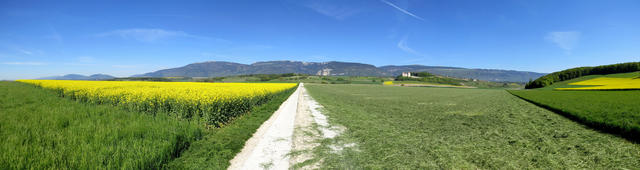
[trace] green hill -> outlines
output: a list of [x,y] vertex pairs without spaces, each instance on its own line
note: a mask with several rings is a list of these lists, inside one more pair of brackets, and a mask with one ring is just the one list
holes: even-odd
[[525,87],[527,89],[539,88],[548,86],[554,84],[554,83],[572,79],[584,76],[593,75],[602,75],[620,73],[626,73],[631,72],[640,71],[640,62],[630,62],[626,63],[621,63],[617,64],[605,65],[593,67],[580,67],[574,68],[552,73],[541,77],[533,81],[527,83]]
[[542,90],[552,90],[558,88],[565,88],[578,87],[582,87],[579,85],[570,85],[568,84],[573,83],[602,77],[615,78],[635,78],[640,76],[640,71],[636,71],[638,72],[620,73],[615,74],[597,75],[589,75],[576,78],[568,80],[557,82],[554,83],[550,85],[543,87],[537,89]]
[[[615,134],[632,141],[640,142],[640,105],[637,104],[640,99],[640,90],[603,91],[599,90],[588,91],[573,91],[555,90],[558,88],[565,88],[586,87],[579,85],[569,85],[572,83],[599,78],[636,78],[640,76],[640,71],[634,72],[612,74],[600,74],[584,75],[562,81],[557,81],[539,88],[528,90],[509,90],[510,93],[520,98],[539,106],[555,112],[568,118],[604,132]],[[587,70],[589,68],[577,68],[570,71],[551,73],[557,75],[570,75],[571,72],[582,69]],[[598,69],[619,67],[621,65],[607,65]],[[535,81],[549,83],[552,79],[544,79]],[[605,71],[598,70],[599,74]],[[625,63],[624,66],[630,63]]]

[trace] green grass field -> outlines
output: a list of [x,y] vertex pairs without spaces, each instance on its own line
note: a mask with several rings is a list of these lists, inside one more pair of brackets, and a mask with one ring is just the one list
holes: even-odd
[[553,89],[560,88],[583,87],[585,86],[571,85],[568,84],[602,77],[611,78],[634,78],[640,75],[640,72],[631,72],[629,73],[624,73],[604,75],[591,75],[560,82],[541,88],[529,90],[513,90],[509,92],[515,95],[533,103],[549,109],[582,123],[588,125],[593,128],[620,135],[631,140],[636,141],[640,140],[640,105],[638,104],[640,100],[640,91],[636,90],[622,91],[561,91]]
[[189,144],[202,136],[202,130],[195,124],[175,119],[161,114],[157,116],[129,111],[114,107],[81,103],[58,97],[55,92],[16,82],[0,82],[0,151],[0,169],[92,169],[98,167],[102,167],[106,169],[158,169],[173,158],[178,156]]
[[[415,88],[360,84],[310,84],[306,86],[313,97],[325,107],[324,114],[328,115],[331,123],[347,127],[342,135],[334,139],[323,139],[314,151],[315,158],[303,164],[320,163],[322,168],[339,169],[530,169],[544,168],[555,169],[632,169],[640,167],[640,146],[637,142],[640,126],[640,91],[554,91],[559,87],[576,87],[566,84],[598,77],[623,77],[636,76],[637,72],[608,75],[592,75],[554,84],[537,90],[458,89],[454,88]],[[255,107],[247,114],[220,128],[208,129],[196,123],[170,117],[165,114],[150,114],[125,110],[120,107],[84,103],[56,96],[56,92],[17,82],[0,82],[0,151],[0,169],[90,169],[98,167],[109,169],[226,169],[230,161],[242,148],[245,142],[295,89],[279,94],[265,104]],[[331,81],[353,81],[357,78],[364,83],[373,82],[371,77],[351,77],[355,79],[332,77]],[[356,147],[348,147],[336,152],[334,147],[354,142]]]
[[[324,112],[330,119],[331,123],[344,126],[348,129],[337,139],[326,139],[315,152],[324,167],[340,169],[531,169],[634,169],[640,166],[640,146],[617,136],[596,131],[562,116],[517,98],[503,90],[439,88],[416,88],[364,85],[314,85],[310,84],[306,86],[311,95],[326,108]],[[347,148],[339,152],[331,152],[328,148],[337,143],[348,143],[355,142],[357,147]]]
[[295,89],[276,95],[269,101],[252,109],[249,113],[243,115],[221,128],[205,129],[203,125],[182,120],[162,114],[150,114],[125,110],[119,107],[83,103],[60,97],[53,91],[18,82],[0,82],[0,140],[0,169],[93,169],[97,168],[116,169],[224,169],[229,165],[229,161],[241,150],[245,142],[256,130],[280,105]]
[[632,140],[636,140],[640,139],[640,104],[640,91],[560,91],[538,90],[515,90],[510,92],[515,95],[546,108],[553,110],[570,118],[590,126],[594,128],[621,135]]

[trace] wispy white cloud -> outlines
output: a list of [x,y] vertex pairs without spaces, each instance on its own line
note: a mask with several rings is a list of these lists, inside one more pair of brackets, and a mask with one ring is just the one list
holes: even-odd
[[338,6],[331,4],[323,3],[316,1],[316,2],[306,5],[309,8],[323,15],[331,17],[339,20],[343,20],[356,14],[360,12],[360,10],[358,9],[347,7],[342,6]]
[[424,57],[425,55],[419,52],[408,46],[407,42],[408,36],[404,36],[397,44],[397,47],[402,50],[408,53],[413,54],[418,56],[422,56]]
[[9,65],[19,65],[32,66],[47,65],[47,63],[39,62],[4,62],[0,64]]
[[31,48],[25,48],[19,45],[15,44],[0,44],[0,46],[9,50],[12,50],[18,53],[15,54],[32,55],[42,55],[44,52],[40,50]]
[[34,52],[27,50],[19,48],[16,48],[16,50],[24,54],[29,55],[33,55]]
[[570,54],[571,52],[579,42],[581,36],[581,32],[577,31],[559,31],[557,32],[550,32],[545,36],[545,40],[546,40],[555,44],[559,47],[565,50],[566,53]]
[[160,29],[151,29],[136,28],[132,29],[123,29],[106,32],[98,34],[95,36],[102,37],[117,36],[126,39],[132,39],[143,42],[155,42],[161,40],[173,38],[200,38],[209,39],[206,37],[198,36],[186,33],[182,31],[175,31]]
[[385,0],[382,0],[380,1],[390,6],[403,13],[419,20],[424,21],[424,19],[423,18],[412,13],[390,2]]

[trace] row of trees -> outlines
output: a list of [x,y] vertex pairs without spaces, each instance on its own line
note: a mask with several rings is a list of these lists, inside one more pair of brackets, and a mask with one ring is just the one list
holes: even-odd
[[617,73],[624,73],[629,72],[640,71],[640,62],[631,62],[627,63],[624,63],[591,67],[582,67],[574,68],[552,73],[541,77],[533,81],[528,82],[525,87],[527,89],[539,88],[547,86],[553,84],[553,83],[567,80],[583,76],[592,75],[612,74]]
[[398,76],[393,80],[398,81],[416,81],[433,83],[444,84],[456,85],[460,85],[465,80],[453,79],[455,78],[442,77],[434,76],[436,75],[426,72],[413,72],[412,71],[411,76],[417,76],[415,77],[410,77]]
[[431,77],[435,76],[435,75],[428,72],[413,72],[412,71],[411,76],[424,77]]
[[272,80],[277,79],[288,77],[299,76],[305,76],[306,79],[307,74],[288,73],[283,73],[285,74],[257,74],[241,75],[238,77],[254,77],[259,78],[260,81],[268,81]]

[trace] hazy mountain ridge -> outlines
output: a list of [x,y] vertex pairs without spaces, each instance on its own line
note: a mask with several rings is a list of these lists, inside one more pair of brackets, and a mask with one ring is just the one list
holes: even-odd
[[116,78],[116,77],[110,75],[104,74],[95,74],[88,76],[77,74],[66,74],[68,75],[60,76],[56,76],[39,78],[39,79],[50,80],[104,80]]
[[439,75],[461,78],[466,78],[493,81],[524,82],[543,76],[546,73],[541,73],[510,70],[486,69],[471,69],[456,67],[435,66],[413,65],[396,66],[392,65],[378,67],[369,64],[333,61],[327,62],[276,61],[270,61],[258,62],[251,64],[243,64],[230,62],[216,61],[210,61],[190,64],[181,67],[166,69],[134,76],[135,77],[214,77],[254,74],[268,74],[297,73],[314,75],[353,76],[395,76],[399,75],[403,72],[419,72],[424,71]]
[[490,69],[471,69],[456,67],[433,66],[413,65],[406,66],[385,66],[379,67],[382,69],[394,75],[399,75],[403,72],[411,71],[414,72],[428,72],[434,74],[445,76],[463,78],[467,78],[483,80],[490,81],[496,81],[503,82],[501,81],[516,82],[527,82],[530,80],[534,80],[539,77],[546,75],[546,73],[542,73],[523,71],[510,70]]
[[289,61],[277,61],[257,62],[249,65],[237,63],[213,61],[214,62],[203,62],[190,64],[182,67],[167,69],[135,76],[140,77],[174,77],[178,76],[193,77],[215,77],[239,75],[250,74],[270,74],[293,73],[316,75],[325,71],[327,75],[365,76],[387,76],[389,74],[372,65],[358,63],[336,62],[311,62]]

